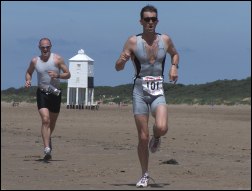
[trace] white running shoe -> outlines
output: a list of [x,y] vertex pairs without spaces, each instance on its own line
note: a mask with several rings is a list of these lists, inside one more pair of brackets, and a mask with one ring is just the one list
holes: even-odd
[[136,186],[138,188],[143,188],[148,186],[149,178],[149,174],[147,173],[145,173],[137,183]]
[[44,154],[51,154],[51,149],[48,147],[47,146],[44,150]]
[[154,153],[159,149],[161,142],[161,138],[156,138],[153,136],[150,141],[149,144],[149,150],[153,153]]
[[47,146],[44,150],[44,155],[45,153],[44,160],[47,160],[45,161],[52,159],[51,153],[51,149],[48,147]]

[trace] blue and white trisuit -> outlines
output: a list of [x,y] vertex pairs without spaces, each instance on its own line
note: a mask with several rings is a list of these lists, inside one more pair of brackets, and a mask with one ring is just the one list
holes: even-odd
[[157,33],[158,43],[158,49],[155,62],[153,64],[149,62],[149,60],[145,46],[145,42],[142,38],[142,34],[137,35],[137,46],[134,52],[135,57],[132,61],[135,68],[135,75],[133,89],[133,112],[135,115],[142,114],[149,114],[150,111],[154,113],[158,105],[165,105],[166,103],[163,87],[163,75],[167,50],[167,48],[160,34]]

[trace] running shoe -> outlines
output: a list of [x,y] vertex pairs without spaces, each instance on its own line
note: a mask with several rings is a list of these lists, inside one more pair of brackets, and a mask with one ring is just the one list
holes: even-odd
[[43,160],[46,161],[53,159],[52,158],[52,156],[47,154],[47,155],[44,156]]
[[137,183],[136,186],[138,188],[143,188],[148,186],[149,178],[149,174],[147,173],[145,173]]
[[159,137],[160,138],[156,138],[153,136],[150,141],[149,144],[149,148],[150,152],[154,153],[159,149],[161,142],[161,138]]
[[44,155],[45,153],[44,160],[47,161],[52,159],[51,153],[51,149],[48,147],[47,146],[44,150]]

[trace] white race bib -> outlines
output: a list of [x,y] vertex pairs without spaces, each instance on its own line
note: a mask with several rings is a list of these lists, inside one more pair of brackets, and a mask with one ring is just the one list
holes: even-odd
[[142,77],[142,82],[143,90],[149,94],[155,96],[160,95],[164,95],[163,86],[163,80],[162,76],[144,76],[146,77]]

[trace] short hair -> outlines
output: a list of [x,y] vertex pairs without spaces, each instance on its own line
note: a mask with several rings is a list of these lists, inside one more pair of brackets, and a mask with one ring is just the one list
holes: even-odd
[[39,47],[41,42],[41,41],[45,40],[49,41],[50,45],[52,45],[50,39],[45,37],[43,38],[41,38],[39,42]]
[[155,12],[157,16],[158,14],[157,8],[152,5],[148,5],[144,7],[143,7],[140,14],[141,20],[143,17],[144,12]]

